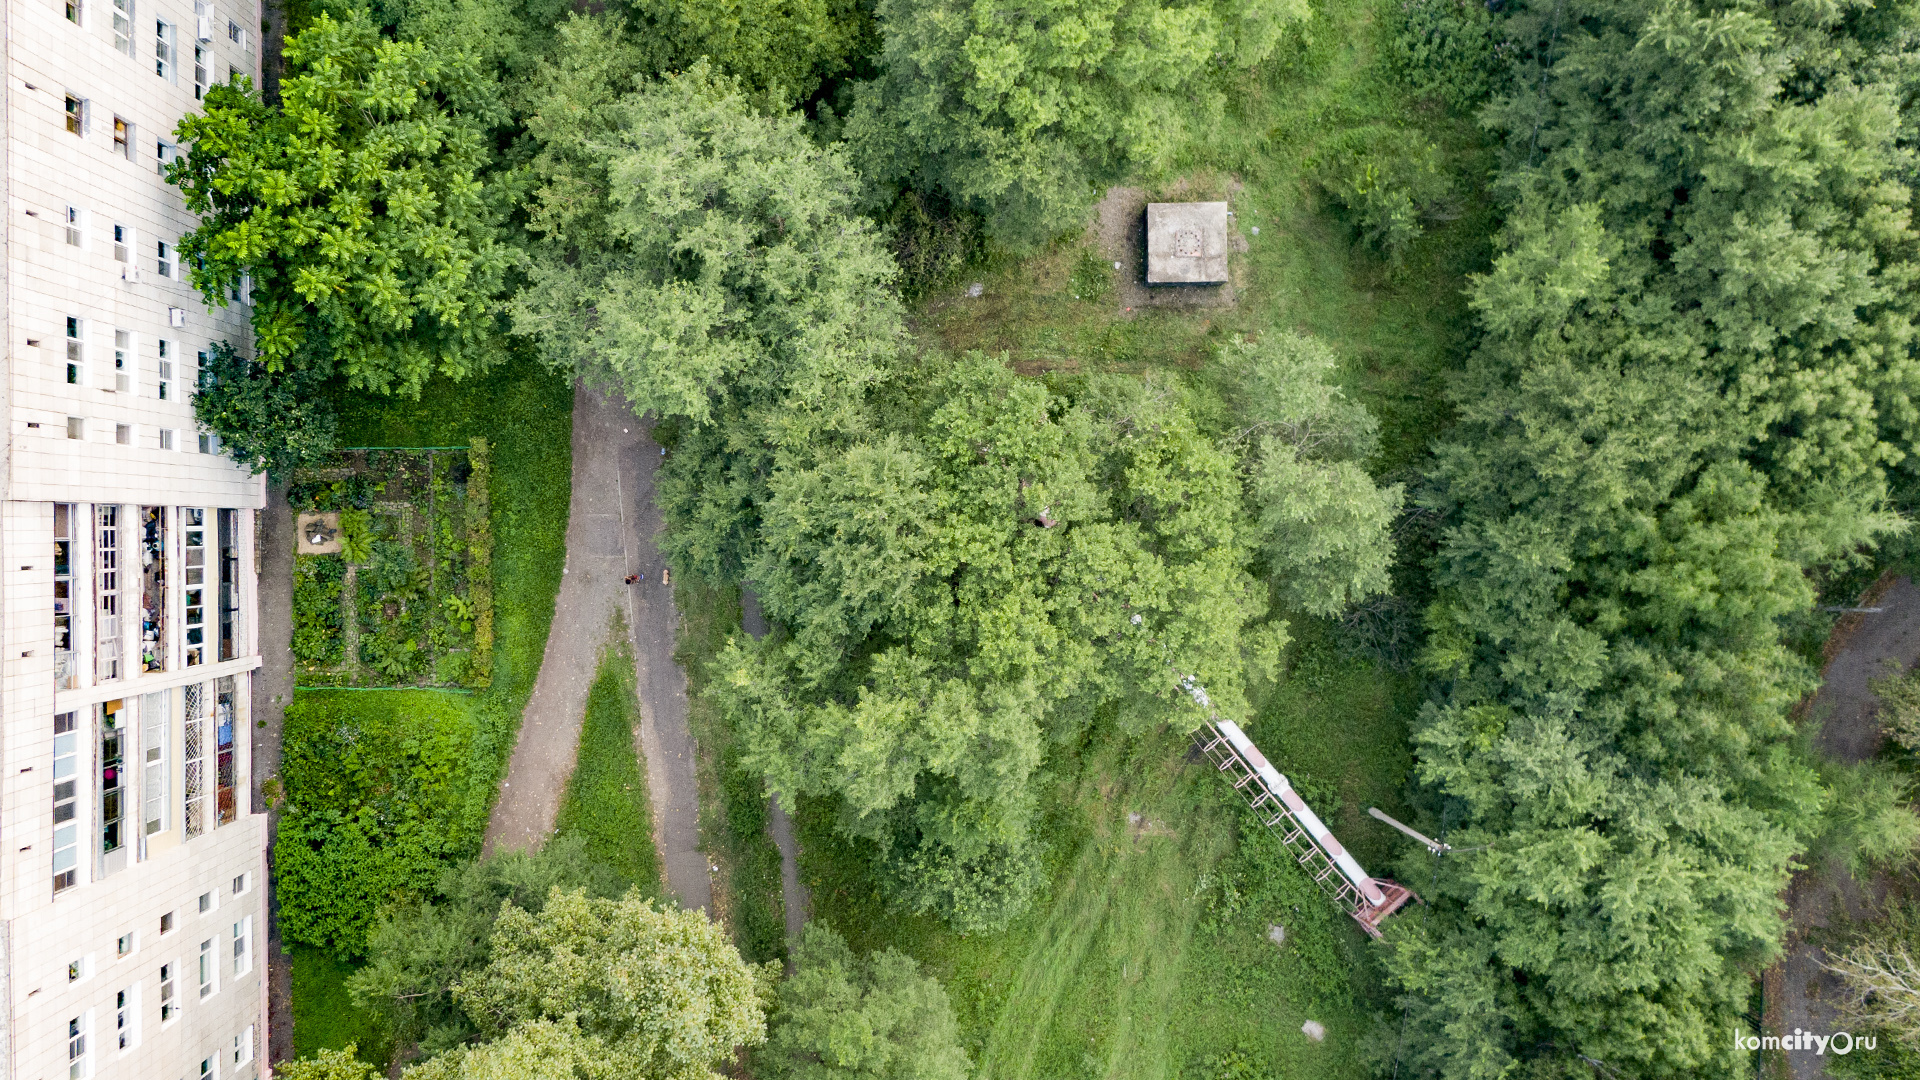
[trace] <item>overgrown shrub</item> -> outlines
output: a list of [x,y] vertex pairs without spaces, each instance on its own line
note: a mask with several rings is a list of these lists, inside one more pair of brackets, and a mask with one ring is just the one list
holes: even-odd
[[1321,147],[1310,164],[1310,174],[1317,186],[1344,209],[1361,240],[1395,264],[1401,263],[1427,222],[1446,219],[1458,214],[1451,180],[1443,169],[1439,149],[1410,131],[1375,124],[1346,130]]
[[462,815],[473,721],[460,697],[400,692],[333,692],[300,693],[287,708],[282,776],[289,796],[273,853],[282,933],[291,941],[327,948],[344,957],[364,954],[369,928],[383,906],[419,895],[438,879],[446,860],[471,848],[477,823]]
[[1440,100],[1456,112],[1468,113],[1511,85],[1509,58],[1514,46],[1507,40],[1504,20],[1479,0],[1401,0],[1390,21],[1389,63],[1402,82],[1418,96]]
[[979,214],[955,207],[939,194],[927,195],[910,189],[903,191],[889,210],[884,221],[901,274],[900,285],[903,296],[912,301],[954,281],[967,264],[982,254],[984,235]]
[[324,556],[296,556],[293,598],[293,651],[297,661],[318,666],[328,666],[338,663],[342,656],[342,622],[340,602],[345,566],[340,557]]

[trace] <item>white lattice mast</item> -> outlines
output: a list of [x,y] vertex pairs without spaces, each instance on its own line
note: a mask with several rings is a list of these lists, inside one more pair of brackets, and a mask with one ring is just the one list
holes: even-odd
[[1209,716],[1193,737],[1197,748],[1260,816],[1264,825],[1273,830],[1317,884],[1373,937],[1381,937],[1380,922],[1417,896],[1392,880],[1370,877],[1293,788],[1285,776],[1275,769],[1234,721],[1219,717],[1204,689],[1188,677],[1182,685]]

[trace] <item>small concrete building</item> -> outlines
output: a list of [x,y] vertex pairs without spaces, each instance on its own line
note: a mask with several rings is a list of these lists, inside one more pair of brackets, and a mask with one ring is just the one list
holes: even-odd
[[1217,285],[1228,282],[1228,203],[1224,202],[1148,203],[1146,210],[1147,264],[1146,282],[1150,285],[1192,284]]

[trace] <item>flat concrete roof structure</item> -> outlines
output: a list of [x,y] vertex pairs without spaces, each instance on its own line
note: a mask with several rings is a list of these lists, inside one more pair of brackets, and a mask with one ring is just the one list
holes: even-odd
[[1148,285],[1171,284],[1222,284],[1228,281],[1228,203],[1224,202],[1149,203],[1146,208],[1147,254],[1147,280]]

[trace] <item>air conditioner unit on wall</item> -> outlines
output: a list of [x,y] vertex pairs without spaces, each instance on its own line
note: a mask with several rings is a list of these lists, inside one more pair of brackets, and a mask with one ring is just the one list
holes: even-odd
[[140,278],[140,272],[138,267],[128,264],[123,264],[121,271],[121,275],[124,280],[133,283],[139,282]]
[[197,16],[196,34],[198,41],[209,42],[214,39],[214,32],[215,20],[211,13],[203,13]]
[[185,310],[175,307],[169,307],[168,312],[169,326],[177,328],[185,326]]

